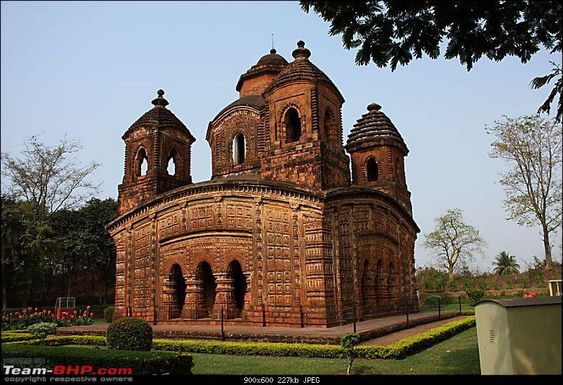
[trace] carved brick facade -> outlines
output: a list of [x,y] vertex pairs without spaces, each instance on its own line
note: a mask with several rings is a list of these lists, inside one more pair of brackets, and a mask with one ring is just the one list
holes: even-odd
[[[243,75],[236,86],[241,96],[220,112],[209,124],[207,135],[212,155],[212,180],[193,184],[190,175],[190,146],[195,140],[186,127],[166,108],[167,102],[160,91],[154,107],[129,128],[123,138],[126,143],[124,180],[119,187],[120,216],[108,225],[117,248],[115,317],[131,315],[161,324],[181,324],[216,323],[222,313],[230,323],[272,326],[331,326],[392,313],[408,302],[413,310],[417,309],[414,269],[414,247],[418,228],[412,218],[409,192],[406,185],[403,159],[408,151],[400,135],[386,116],[373,104],[353,128],[346,147],[352,159],[352,180],[349,171],[350,160],[342,143],[341,108],[344,99],[330,79],[309,61],[310,52],[300,41],[290,64],[273,50]],[[175,165],[175,172],[171,174],[166,167],[171,158]],[[144,158],[149,162],[145,175],[140,171]]]

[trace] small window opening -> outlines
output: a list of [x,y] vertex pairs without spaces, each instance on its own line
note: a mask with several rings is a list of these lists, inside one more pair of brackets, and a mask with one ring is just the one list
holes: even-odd
[[246,145],[246,141],[244,136],[241,132],[234,136],[233,143],[233,162],[235,165],[238,164],[242,164],[245,160]]
[[376,160],[372,157],[371,157],[367,160],[366,165],[366,170],[367,180],[370,181],[377,181],[378,179],[378,166]]
[[167,164],[167,171],[168,175],[173,176],[177,175],[176,174],[176,161],[177,155],[175,150],[173,149],[170,153]]
[[298,113],[296,109],[290,108],[286,113],[285,117],[286,135],[286,142],[294,142],[299,140],[301,135],[301,121]]
[[137,173],[135,173],[139,176],[144,176],[147,174],[148,168],[148,158],[146,152],[144,148],[141,148],[138,153],[137,158],[138,165],[137,166]]
[[175,159],[172,157],[171,157],[168,162],[167,169],[168,175],[175,176],[176,174],[176,166]]

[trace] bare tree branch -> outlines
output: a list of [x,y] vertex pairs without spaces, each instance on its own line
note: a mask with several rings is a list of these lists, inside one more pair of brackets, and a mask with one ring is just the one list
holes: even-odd
[[537,115],[514,118],[503,116],[504,120],[495,122],[494,128],[487,128],[487,132],[495,136],[489,156],[505,160],[510,168],[500,176],[500,183],[504,186],[506,198],[504,203],[509,219],[516,220],[518,224],[530,226],[540,225],[543,240],[546,266],[552,265],[550,235],[561,227],[562,221],[562,183],[561,179],[562,149],[562,132],[561,125],[555,120],[546,121]]
[[14,157],[8,153],[2,153],[2,175],[10,180],[9,192],[16,198],[30,202],[42,212],[47,213],[55,212],[62,208],[71,208],[75,206],[86,198],[99,191],[99,186],[88,180],[99,164],[92,162],[85,166],[81,166],[73,156],[82,148],[78,142],[69,140],[65,136],[56,146],[49,146],[39,141],[38,136],[33,136],[25,142],[25,148],[20,157]]

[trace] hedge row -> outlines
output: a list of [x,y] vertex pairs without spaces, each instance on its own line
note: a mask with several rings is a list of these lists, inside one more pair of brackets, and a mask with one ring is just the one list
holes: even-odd
[[9,342],[26,341],[36,339],[37,337],[27,332],[23,333],[20,332],[16,333],[2,332],[1,335],[1,342],[4,343]]
[[469,317],[462,320],[454,321],[413,336],[405,338],[392,344],[385,346],[360,346],[356,348],[359,357],[370,358],[397,359],[401,359],[423,350],[447,339],[463,331],[475,326],[475,317]]
[[[292,343],[261,343],[239,342],[224,342],[193,340],[154,339],[153,344],[153,350],[214,354],[245,355],[284,356],[330,358],[343,358],[347,356],[339,345],[302,344]],[[356,347],[358,357],[367,358],[400,359],[425,349],[475,325],[475,317],[469,317],[465,319],[450,322],[441,326],[386,346],[368,345]],[[74,345],[87,345],[106,346],[106,338],[102,336],[61,336],[38,342],[39,344],[52,346],[73,344]]]
[[82,347],[46,346],[39,346],[27,344],[11,344],[2,344],[2,358],[29,357],[44,358],[61,365],[91,365],[94,369],[99,367],[112,368],[133,368],[133,375],[150,374],[165,374],[182,375],[191,374],[191,368],[193,364],[191,355],[166,352],[157,352],[135,351],[103,349]]

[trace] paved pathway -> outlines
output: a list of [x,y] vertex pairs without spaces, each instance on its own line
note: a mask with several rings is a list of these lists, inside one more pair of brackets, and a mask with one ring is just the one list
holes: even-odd
[[450,322],[467,318],[469,316],[457,316],[452,318],[444,319],[416,326],[411,328],[405,329],[385,335],[372,339],[367,340],[360,343],[359,345],[378,345],[382,346],[391,344],[413,335],[421,333],[444,324]]
[[[284,342],[304,342],[337,343],[343,335],[353,331],[353,324],[327,328],[315,328],[240,326],[224,326],[226,340],[251,340]],[[220,326],[212,325],[157,325],[152,327],[156,338],[189,338],[220,339]],[[407,328],[405,315],[393,316],[368,320],[357,323],[357,333],[360,334],[362,340],[368,340]],[[82,326],[58,328],[57,335],[84,334],[104,335],[108,326],[106,323]],[[438,318],[436,312],[422,312],[409,314],[409,327],[436,321]],[[449,315],[442,314],[442,318],[452,319],[453,314]]]

